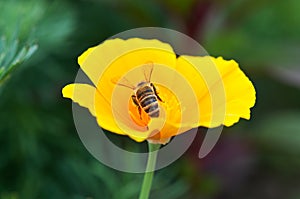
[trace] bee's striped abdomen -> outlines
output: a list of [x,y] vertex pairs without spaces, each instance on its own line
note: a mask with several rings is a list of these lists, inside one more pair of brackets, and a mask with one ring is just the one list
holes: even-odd
[[151,117],[158,117],[159,115],[159,108],[157,98],[155,95],[155,94],[151,87],[147,86],[145,86],[141,88],[136,92],[136,95],[140,105],[147,114]]
[[158,117],[159,115],[159,109],[157,101],[151,104],[146,107],[143,107],[144,111],[151,117]]

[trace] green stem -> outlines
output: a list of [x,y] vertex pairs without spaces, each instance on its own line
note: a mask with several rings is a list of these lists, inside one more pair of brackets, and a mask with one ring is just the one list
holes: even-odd
[[160,144],[152,144],[148,142],[149,153],[148,158],[146,170],[146,172],[145,172],[142,186],[140,194],[139,199],[148,199],[149,197],[150,192],[153,178],[156,162],[158,149],[160,148]]

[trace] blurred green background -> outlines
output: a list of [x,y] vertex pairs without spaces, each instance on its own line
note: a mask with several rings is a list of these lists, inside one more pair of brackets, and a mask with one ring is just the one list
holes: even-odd
[[[241,67],[254,83],[257,91],[257,104],[252,110],[252,120],[242,121],[233,127],[224,129],[221,138],[212,152],[204,159],[197,159],[199,145],[205,133],[205,129],[199,129],[199,135],[187,153],[170,166],[157,172],[155,176],[151,198],[176,199],[180,198],[195,199],[253,199],[300,199],[300,189],[300,61],[300,1],[296,0],[209,0],[155,0],[149,1],[133,0],[0,0],[0,175],[0,199],[69,198],[74,199],[109,198],[128,199],[137,198],[143,175],[123,173],[104,166],[92,157],[82,144],[76,132],[72,118],[71,101],[61,97],[61,87],[73,81],[78,69],[77,58],[84,50],[101,42],[114,34],[133,28],[148,26],[156,26],[174,29],[184,33],[199,41],[212,56],[222,56],[227,59],[233,58],[239,62]],[[111,135],[111,138],[131,148],[142,149],[146,145],[135,143],[128,138]]]

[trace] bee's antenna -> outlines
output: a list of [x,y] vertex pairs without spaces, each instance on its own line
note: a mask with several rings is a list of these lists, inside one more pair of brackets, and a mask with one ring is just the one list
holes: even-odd
[[149,61],[151,62],[147,62],[143,68],[144,75],[145,77],[145,79],[149,84],[151,77],[154,65],[153,62]]
[[128,80],[124,77],[118,77],[118,76],[113,78],[112,77],[111,82],[117,85],[126,87],[134,90],[136,87]]

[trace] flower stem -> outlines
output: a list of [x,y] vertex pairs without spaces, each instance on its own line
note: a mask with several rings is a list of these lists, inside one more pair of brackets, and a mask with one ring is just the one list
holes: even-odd
[[156,162],[158,149],[160,148],[160,144],[152,144],[148,142],[148,146],[149,150],[148,159],[147,163],[146,172],[145,172],[142,186],[140,194],[139,199],[148,199],[149,197],[150,192],[153,178]]

